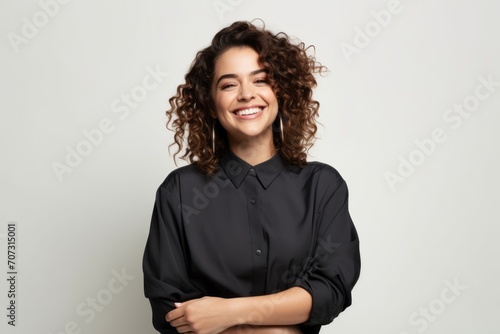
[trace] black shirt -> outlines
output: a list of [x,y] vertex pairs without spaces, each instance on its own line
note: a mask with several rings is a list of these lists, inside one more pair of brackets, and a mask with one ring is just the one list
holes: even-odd
[[270,294],[296,286],[302,287],[311,294],[313,302],[309,320],[300,326],[304,333],[318,333],[321,325],[329,323],[351,303],[351,291],[359,276],[360,262],[358,237],[348,211],[348,192],[346,183],[333,167],[319,162],[310,162],[303,168],[284,164],[279,154],[254,167],[232,154],[221,159],[219,171],[212,175],[204,175],[193,165],[182,167],[170,173],[158,189],[143,261],[145,295],[151,302],[154,327],[162,333],[177,333],[165,320],[165,315],[174,308],[173,303],[208,296],[227,298]]

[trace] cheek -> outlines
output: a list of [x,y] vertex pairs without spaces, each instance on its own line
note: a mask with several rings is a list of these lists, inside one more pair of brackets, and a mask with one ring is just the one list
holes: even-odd
[[220,93],[213,95],[213,97],[214,105],[217,110],[223,110],[227,109],[230,103],[230,98],[229,94],[225,93],[225,94]]
[[226,108],[226,106],[223,99],[218,99],[214,101],[215,113],[218,115],[223,114]]
[[214,114],[213,116],[217,118],[221,123],[225,123],[226,119],[229,117],[228,112],[228,106],[224,101],[219,99],[218,101],[214,101]]
[[267,101],[268,101],[269,105],[274,108],[277,109],[279,108],[278,102],[276,97],[274,95],[270,95]]
[[263,95],[263,96],[270,105],[276,105],[278,104],[276,95],[275,94],[273,90],[269,88],[269,90],[265,91]]

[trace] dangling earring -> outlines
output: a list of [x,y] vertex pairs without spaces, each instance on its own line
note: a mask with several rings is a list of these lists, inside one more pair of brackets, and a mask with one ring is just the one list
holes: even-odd
[[279,118],[280,122],[280,136],[282,146],[284,144],[284,140],[283,127],[282,117],[280,114]]
[[216,121],[214,118],[212,129],[212,147],[213,153],[215,156],[215,129]]

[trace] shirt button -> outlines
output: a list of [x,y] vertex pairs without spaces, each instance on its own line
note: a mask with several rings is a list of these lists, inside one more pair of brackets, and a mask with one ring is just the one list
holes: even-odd
[[256,250],[256,255],[259,256],[263,253],[262,252],[261,250]]
[[256,171],[252,168],[251,168],[248,173],[249,175],[254,176],[256,175]]
[[249,202],[253,205],[255,205],[256,201],[256,200],[253,199]]

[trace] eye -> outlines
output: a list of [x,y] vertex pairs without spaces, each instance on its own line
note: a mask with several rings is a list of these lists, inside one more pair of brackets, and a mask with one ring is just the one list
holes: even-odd
[[257,84],[267,84],[268,82],[267,78],[258,78],[260,79],[256,79],[255,82]]
[[221,89],[223,90],[232,88],[236,86],[234,83],[226,83],[222,85],[221,84]]

